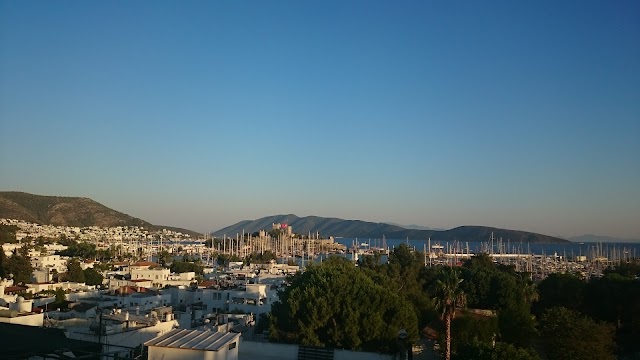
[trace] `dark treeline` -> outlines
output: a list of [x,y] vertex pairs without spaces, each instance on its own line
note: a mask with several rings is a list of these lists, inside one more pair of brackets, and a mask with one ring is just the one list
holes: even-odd
[[356,267],[349,261],[338,258],[309,266],[305,271],[290,278],[290,285],[281,292],[280,301],[274,304],[266,326],[271,340],[359,350],[395,352],[400,348],[396,332],[403,328],[408,332],[407,342],[418,340],[418,328],[437,337],[445,358],[458,359],[601,359],[630,358],[639,351],[640,325],[640,265],[627,264],[606,271],[603,277],[584,281],[571,274],[553,274],[539,284],[530,281],[530,274],[516,272],[513,267],[496,264],[486,253],[475,256],[458,267],[439,266],[423,267],[423,253],[412,251],[404,245],[397,248],[390,254],[388,263],[381,264],[379,255],[363,256]]

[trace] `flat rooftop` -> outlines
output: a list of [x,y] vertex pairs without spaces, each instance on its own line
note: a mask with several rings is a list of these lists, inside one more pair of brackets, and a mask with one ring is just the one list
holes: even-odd
[[237,339],[241,335],[238,333],[233,333],[229,332],[225,333],[208,331],[180,329],[174,329],[167,333],[144,343],[145,346],[150,346],[185,349],[211,351],[217,351],[221,349]]

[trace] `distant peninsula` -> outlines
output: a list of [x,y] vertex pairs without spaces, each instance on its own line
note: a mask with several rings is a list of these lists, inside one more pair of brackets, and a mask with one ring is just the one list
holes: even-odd
[[422,240],[430,238],[435,241],[444,242],[458,241],[463,242],[473,242],[488,241],[493,234],[494,239],[501,239],[505,241],[529,243],[568,243],[568,240],[541,234],[522,231],[480,226],[462,226],[447,230],[429,230],[409,229],[386,223],[377,223],[358,220],[347,220],[336,218],[328,218],[313,216],[299,217],[293,214],[264,217],[256,220],[245,220],[213,232],[213,236],[234,236],[243,232],[253,233],[262,230],[271,230],[273,223],[285,223],[293,227],[293,232],[304,235],[310,233],[315,234],[319,232],[321,236],[327,236],[369,239],[381,239],[383,236],[388,239],[399,239]]

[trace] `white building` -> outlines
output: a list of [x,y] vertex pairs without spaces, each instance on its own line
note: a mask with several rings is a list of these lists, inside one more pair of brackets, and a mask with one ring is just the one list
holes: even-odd
[[7,307],[0,307],[0,322],[5,323],[24,325],[42,327],[44,320],[44,313],[36,313],[32,312],[33,300],[26,300],[19,295],[14,302],[9,302]]
[[66,291],[83,292],[87,291],[93,293],[96,289],[96,287],[92,285],[87,285],[84,283],[70,282],[66,282],[52,283],[44,282],[42,283],[32,283],[24,284],[28,287],[27,292],[32,293],[38,293],[42,291],[49,290],[54,291],[60,288]]
[[238,360],[238,345],[240,341],[240,334],[227,332],[226,333],[207,331],[178,329],[174,329],[166,334],[146,342],[145,345],[148,346],[148,360]]
[[[103,315],[98,314],[88,326],[80,327],[72,327],[68,329],[67,337],[71,339],[104,343],[102,352],[117,352],[124,357],[130,355],[131,349],[137,347],[146,342],[170,331],[178,326],[178,322],[170,318],[166,321],[159,317],[147,316],[139,316],[125,312],[120,312],[115,314]],[[98,336],[101,325],[103,330],[101,337]]]
[[131,280],[147,279],[152,281],[155,286],[161,287],[164,282],[168,280],[171,273],[169,269],[159,268],[152,269],[138,268],[131,268],[130,271],[131,276]]
[[196,289],[185,287],[173,287],[162,290],[171,294],[172,306],[202,304],[204,312],[209,313],[237,311],[241,311],[245,313],[252,313],[257,315],[270,312],[272,304],[278,299],[276,290],[272,289],[270,285],[266,284],[245,284],[232,289]]
[[266,284],[247,284],[234,290],[227,290],[228,300],[228,306],[226,310],[229,311],[239,310],[245,313],[261,314],[270,312],[273,298],[269,295],[270,286]]
[[31,265],[36,269],[40,269],[42,270],[47,269],[50,273],[55,269],[58,273],[62,273],[67,271],[67,257],[62,257],[59,255],[48,255],[44,256],[31,257]]

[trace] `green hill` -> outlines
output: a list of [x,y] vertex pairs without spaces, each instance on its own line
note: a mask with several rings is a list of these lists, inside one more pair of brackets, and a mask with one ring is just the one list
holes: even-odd
[[45,196],[19,192],[0,192],[0,218],[18,219],[30,222],[49,225],[83,227],[94,226],[104,227],[125,226],[140,226],[152,231],[159,230],[164,228],[185,233],[195,237],[201,235],[189,230],[165,226],[157,226],[138,218],[116,211],[88,198],[76,197]]

